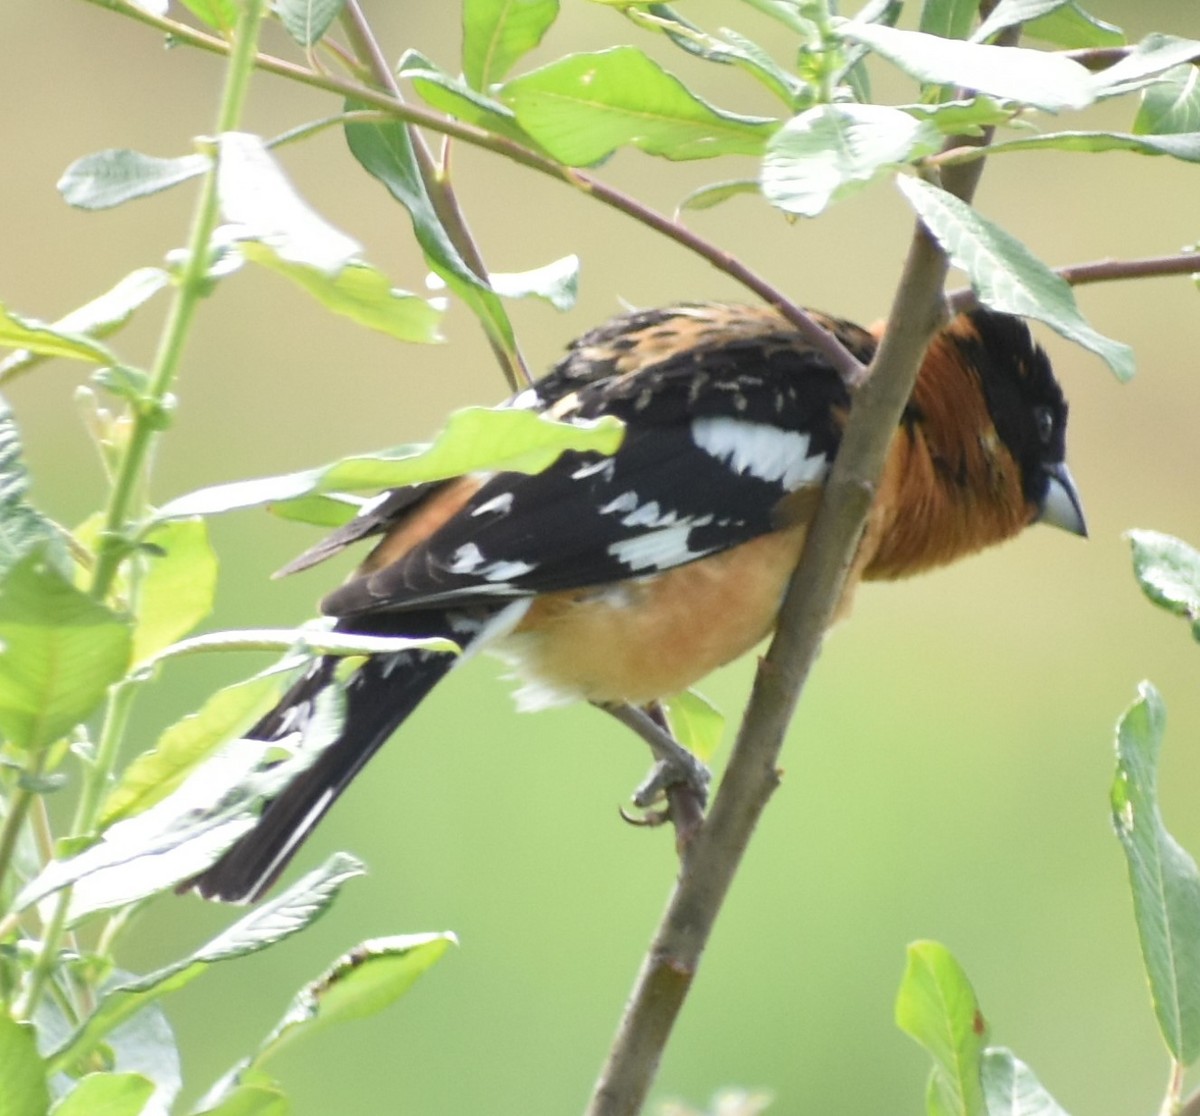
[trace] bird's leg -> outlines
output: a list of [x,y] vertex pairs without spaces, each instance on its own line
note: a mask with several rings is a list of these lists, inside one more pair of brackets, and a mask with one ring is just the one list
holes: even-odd
[[[642,737],[650,747],[656,761],[649,775],[634,791],[633,803],[645,812],[638,824],[657,825],[669,820],[676,826],[677,844],[682,851],[702,821],[711,777],[708,767],[675,739],[669,729],[664,711],[657,702],[642,709],[628,704],[599,705],[607,712]],[[661,795],[667,799],[667,807],[660,813],[650,808]]]

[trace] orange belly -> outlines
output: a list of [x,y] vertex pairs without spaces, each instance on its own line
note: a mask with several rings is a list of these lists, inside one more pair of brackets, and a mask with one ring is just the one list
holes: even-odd
[[522,707],[533,708],[576,700],[643,703],[680,692],[711,671],[748,651],[770,632],[803,543],[805,527],[798,526],[761,537],[723,553],[658,574],[608,587],[547,594],[536,599],[511,635],[496,648],[527,684],[517,697]]

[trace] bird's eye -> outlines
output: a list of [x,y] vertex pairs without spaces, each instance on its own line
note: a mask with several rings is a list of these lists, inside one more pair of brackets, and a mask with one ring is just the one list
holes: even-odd
[[1053,412],[1049,407],[1042,406],[1035,409],[1034,414],[1039,439],[1043,445],[1048,445],[1053,435],[1055,426],[1055,420]]

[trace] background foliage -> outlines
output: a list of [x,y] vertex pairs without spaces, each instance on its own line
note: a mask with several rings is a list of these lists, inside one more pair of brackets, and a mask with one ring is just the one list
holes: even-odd
[[[1195,652],[1182,626],[1146,608],[1130,575],[1125,529],[1144,524],[1200,541],[1195,485],[1197,292],[1179,279],[1089,289],[1079,297],[1092,324],[1136,348],[1140,376],[1121,388],[1094,357],[1043,334],[1072,402],[1071,464],[1085,497],[1093,539],[1085,545],[1046,531],[915,584],[864,590],[852,622],[830,639],[786,752],[787,778],[735,889],[666,1062],[657,1093],[700,1100],[728,1082],[769,1086],[781,1111],[916,1111],[928,1066],[892,1022],[892,1001],[909,940],[945,941],[969,972],[994,1032],[1027,1059],[1069,1112],[1147,1111],[1163,1080],[1163,1056],[1147,1001],[1120,849],[1107,820],[1114,720],[1143,676],[1155,679],[1172,717],[1160,778],[1165,815],[1183,845],[1198,849]],[[453,928],[463,943],[384,1023],[328,1031],[318,1055],[301,1046],[274,1062],[302,1114],[372,1108],[381,1094],[403,1111],[565,1111],[580,1106],[675,867],[669,838],[623,827],[614,812],[644,768],[640,746],[586,709],[518,718],[492,665],[480,661],[442,686],[322,829],[303,867],[351,847],[372,871],[347,889],[334,915],[288,946],[224,966],[174,998],[171,1013],[194,1082],[210,1081],[275,1023],[290,991],[363,936]],[[80,153],[118,145],[166,155],[211,126],[217,63],[84,5],[9,0],[4,136],[11,171],[0,177],[0,289],[9,305],[52,318],[180,242],[190,206],[185,190],[96,216],[66,209],[52,185]],[[277,277],[248,270],[204,305],[186,357],[178,425],[164,444],[153,495],[160,501],[209,483],[302,468],[360,450],[428,437],[449,407],[501,398],[505,390],[485,345],[461,308],[446,321],[451,346],[407,348],[323,314]],[[459,148],[455,168],[463,200],[492,266],[517,271],[575,251],[585,259],[579,305],[566,317],[531,303],[512,310],[533,367],[548,365],[568,338],[626,302],[647,306],[683,297],[742,297],[728,280],[628,223],[488,155]],[[1054,263],[1171,251],[1198,238],[1194,168],[1168,160],[1056,155],[994,159],[977,204]],[[880,189],[843,202],[819,221],[786,226],[769,208],[742,198],[690,219],[805,303],[868,322],[885,307],[911,223],[902,198]],[[306,615],[329,574],[269,585],[264,578],[312,539],[311,531],[251,512],[213,524],[222,570],[214,627],[289,625]],[[425,272],[400,211],[353,166],[333,132],[286,152],[288,174],[396,280],[412,287]],[[79,520],[101,497],[91,450],[71,413],[75,370],[60,366],[11,385],[41,503],[65,523]],[[226,925],[229,916],[186,899],[151,908],[122,965],[140,973],[164,965]],[[177,666],[137,710],[134,738],[147,741],[221,685],[259,662]],[[459,40],[445,4],[412,2],[371,13],[389,50],[411,45],[449,64]],[[620,152],[602,173],[668,211],[706,172]],[[245,128],[269,136],[328,109],[327,98],[257,75]],[[570,1],[535,62],[633,34],[600,6]],[[1153,28],[1200,36],[1193,3],[1109,1],[1092,7],[1136,38]],[[714,99],[748,113],[766,110],[766,94],[733,74],[712,84]],[[728,669],[705,690],[729,711],[741,706],[749,667]],[[131,353],[154,341],[149,320],[121,339]],[[1128,107],[1099,107],[1096,126],[1124,127]],[[694,19],[719,24],[721,3],[694,0]]]

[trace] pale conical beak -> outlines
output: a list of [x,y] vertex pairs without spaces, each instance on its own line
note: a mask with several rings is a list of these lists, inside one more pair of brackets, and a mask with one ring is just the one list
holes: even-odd
[[1048,488],[1037,521],[1060,528],[1083,537],[1087,537],[1087,528],[1080,498],[1071,475],[1064,462],[1054,466],[1047,466]]

